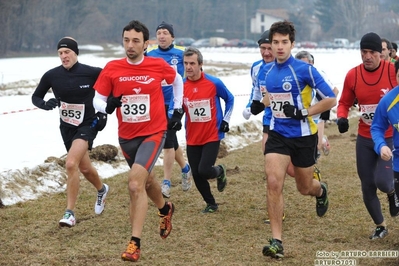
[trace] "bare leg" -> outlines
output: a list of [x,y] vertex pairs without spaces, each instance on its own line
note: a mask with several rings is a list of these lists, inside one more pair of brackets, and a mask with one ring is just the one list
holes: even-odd
[[68,177],[67,182],[67,209],[74,210],[76,203],[79,190],[80,181],[79,172],[80,168],[85,177],[90,182],[97,188],[97,190],[101,189],[102,183],[95,168],[92,165],[88,153],[88,145],[87,141],[80,139],[74,140],[70,149],[67,156],[65,165],[66,171]]
[[283,193],[283,188],[286,171],[287,167],[290,162],[290,157],[286,155],[279,154],[273,153],[268,153],[265,157],[265,170],[267,178],[267,206],[272,234],[272,237],[276,239],[282,240],[282,221],[284,204]]
[[164,179],[168,180],[170,181],[171,179],[174,161],[175,161],[175,152],[174,148],[169,148],[167,149],[163,149],[164,155],[163,161],[164,167]]
[[139,238],[141,238],[141,235],[148,208],[148,199],[146,191],[146,184],[148,180],[149,174],[145,168],[138,164],[134,164],[128,174],[128,186],[130,198],[130,219],[132,232],[132,236]]
[[186,165],[186,160],[185,160],[182,148],[179,146],[175,152],[175,159],[179,165],[182,170]]

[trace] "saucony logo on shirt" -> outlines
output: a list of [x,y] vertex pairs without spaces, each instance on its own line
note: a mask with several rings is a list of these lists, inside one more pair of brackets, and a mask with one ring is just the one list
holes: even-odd
[[141,92],[141,88],[134,88],[133,91],[137,94],[139,94]]
[[142,84],[147,84],[151,83],[154,79],[155,78],[151,78],[147,75],[145,76],[135,76],[119,77],[119,82],[126,82],[135,81]]

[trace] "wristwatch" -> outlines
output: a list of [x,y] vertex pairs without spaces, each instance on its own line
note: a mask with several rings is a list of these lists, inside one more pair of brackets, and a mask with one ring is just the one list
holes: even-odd
[[301,113],[303,117],[307,117],[308,115],[308,110],[307,109],[303,109],[302,108]]

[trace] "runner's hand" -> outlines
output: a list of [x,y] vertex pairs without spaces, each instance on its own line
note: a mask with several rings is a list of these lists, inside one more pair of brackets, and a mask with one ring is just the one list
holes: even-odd
[[96,129],[97,131],[101,131],[105,128],[107,121],[107,114],[105,114],[101,112],[97,112],[93,121],[91,127]]
[[122,95],[118,97],[114,97],[111,95],[110,95],[107,100],[107,105],[105,110],[107,114],[112,114],[117,107],[121,107],[122,103],[121,101]]
[[344,133],[348,131],[349,127],[348,119],[344,118],[339,118],[337,121],[338,128],[340,133]]
[[227,123],[227,122],[223,120],[219,128],[219,131],[224,132],[229,132],[229,123]]
[[265,105],[258,100],[253,100],[250,107],[251,113],[254,115],[256,115],[260,113],[265,110]]
[[181,109],[174,109],[174,111],[171,118],[169,119],[168,124],[168,129],[171,130],[175,130],[179,131],[180,130],[182,126],[181,119],[183,115],[184,114],[183,109],[179,108]]
[[51,110],[60,105],[59,104],[59,103],[57,99],[53,98],[49,99],[49,100],[45,102],[44,109],[47,110]]

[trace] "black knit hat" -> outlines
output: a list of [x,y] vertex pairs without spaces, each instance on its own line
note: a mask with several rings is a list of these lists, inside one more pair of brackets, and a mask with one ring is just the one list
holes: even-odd
[[68,48],[75,52],[77,56],[79,53],[79,51],[77,42],[71,38],[67,37],[63,37],[58,43],[57,46],[57,50],[59,50],[61,48]]
[[261,45],[263,43],[270,43],[269,36],[269,30],[266,30],[261,36],[259,40],[258,41],[258,45]]
[[360,48],[363,49],[369,49],[373,51],[382,52],[382,42],[380,36],[373,32],[372,32],[365,34],[361,39],[360,44]]
[[162,22],[156,29],[157,32],[160,29],[167,29],[171,35],[173,37],[174,37],[173,26],[172,24],[169,24],[164,21],[162,21]]

